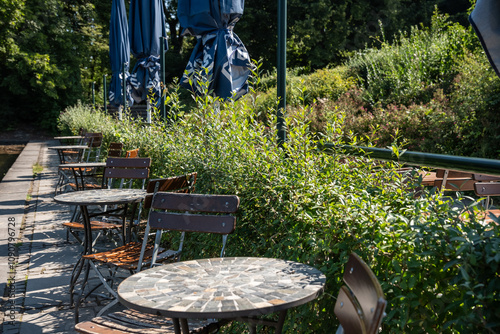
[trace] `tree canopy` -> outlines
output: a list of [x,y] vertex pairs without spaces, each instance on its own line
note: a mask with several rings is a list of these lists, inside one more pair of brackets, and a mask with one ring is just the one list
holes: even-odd
[[[4,129],[11,123],[33,121],[47,127],[54,127],[60,111],[79,100],[90,101],[91,83],[95,82],[97,92],[102,91],[102,77],[110,73],[108,39],[111,1],[85,0],[0,0],[0,105],[0,118],[5,122]],[[287,66],[291,68],[300,67],[307,72],[341,62],[346,54],[374,43],[383,38],[390,38],[399,31],[404,31],[411,25],[428,24],[435,6],[464,24],[470,0],[456,0],[451,7],[446,0],[288,0]],[[277,27],[277,1],[254,0],[247,1],[242,19],[236,24],[235,31],[244,43],[253,59],[262,59],[264,69],[272,70],[276,63]],[[167,54],[167,81],[182,75],[195,39],[182,37],[176,14],[177,0],[165,0],[166,23],[169,28],[169,50]],[[96,101],[103,99],[97,94]]]

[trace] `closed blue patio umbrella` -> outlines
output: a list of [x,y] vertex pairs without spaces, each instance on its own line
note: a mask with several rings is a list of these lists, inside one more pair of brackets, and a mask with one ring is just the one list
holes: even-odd
[[184,34],[190,34],[197,37],[197,42],[186,68],[186,72],[181,79],[181,86],[199,93],[201,89],[195,79],[190,82],[194,74],[200,73],[204,76],[203,80],[210,80],[209,88],[215,95],[225,99],[232,97],[238,98],[247,93],[248,89],[247,79],[250,74],[250,70],[252,66],[249,55],[243,43],[233,31],[236,22],[241,18],[244,8],[244,0],[178,0],[178,17]]
[[148,92],[152,90],[155,98],[158,103],[161,91],[160,82],[160,36],[165,44],[165,51],[167,47],[165,20],[162,2],[161,0],[131,0],[130,4],[129,15],[130,46],[132,53],[137,60],[129,80],[132,87],[132,96],[134,101],[138,103],[147,99]]
[[[129,74],[130,51],[126,10],[124,0],[113,0],[111,13],[109,39],[109,51],[112,73],[112,78],[110,86],[109,97],[110,104],[116,106],[124,105],[123,89],[122,80],[125,79],[126,81]],[[130,104],[131,98],[129,94],[126,94]],[[124,72],[126,77],[127,78],[122,78]],[[125,71],[122,70],[125,63]]]
[[478,0],[475,5],[474,9],[470,15],[469,20],[476,33],[479,38],[485,52],[490,63],[496,74],[500,77],[500,5],[499,1],[493,0]]

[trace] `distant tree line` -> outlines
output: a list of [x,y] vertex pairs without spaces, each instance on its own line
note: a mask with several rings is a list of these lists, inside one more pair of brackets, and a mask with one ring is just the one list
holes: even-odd
[[[110,81],[108,41],[111,1],[87,0],[0,0],[0,122],[2,130],[23,122],[35,122],[46,128],[54,128],[59,112],[69,105],[73,105],[79,100],[90,101],[92,82],[95,82],[96,101],[102,101],[102,78],[106,73]],[[306,72],[341,62],[350,52],[370,46],[384,38],[390,40],[395,33],[406,30],[409,26],[429,23],[435,7],[441,12],[449,14],[453,20],[467,25],[467,11],[474,0],[288,0],[287,66],[291,68],[299,67]],[[252,58],[263,60],[263,69],[272,70],[276,63],[277,9],[278,1],[260,0],[247,0],[243,17],[236,25],[235,32],[245,44]],[[165,9],[170,48],[167,54],[167,80],[181,76],[195,41],[193,37],[183,37],[176,16],[177,0],[165,0]]]

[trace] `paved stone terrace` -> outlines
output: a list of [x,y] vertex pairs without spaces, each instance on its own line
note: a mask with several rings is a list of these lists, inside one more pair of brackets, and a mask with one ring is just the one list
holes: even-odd
[[[55,184],[57,180],[58,157],[55,151],[50,150],[46,147],[58,145],[58,141],[32,141],[28,143],[0,184],[0,290],[2,297],[0,319],[0,333],[10,334],[20,333],[25,334],[48,333],[77,333],[74,329],[74,312],[69,303],[69,279],[73,265],[80,253],[80,247],[72,236],[68,240],[66,230],[61,224],[70,218],[72,208],[57,204],[53,201]],[[80,309],[80,321],[90,319],[103,306],[90,302]],[[34,177],[32,168],[36,163],[44,167],[41,173]]]

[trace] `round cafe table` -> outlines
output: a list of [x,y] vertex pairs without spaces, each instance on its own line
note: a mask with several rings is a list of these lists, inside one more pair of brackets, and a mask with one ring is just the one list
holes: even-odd
[[319,270],[301,263],[269,258],[240,257],[193,260],[171,263],[136,273],[123,281],[118,288],[118,297],[120,302],[127,307],[145,313],[165,316],[173,319],[177,333],[189,333],[187,319],[236,319],[253,323],[249,319],[271,313],[280,312],[279,321],[274,325],[277,333],[281,333],[287,310],[313,300],[323,292],[326,278]]
[[66,151],[77,152],[78,152],[78,156],[76,159],[78,162],[81,158],[84,150],[88,148],[88,146],[86,145],[57,145],[59,146],[54,146],[48,147],[48,149],[55,150],[57,151],[60,161],[61,164],[69,163],[68,162]]
[[[93,242],[90,221],[91,216],[88,210],[88,206],[101,206],[124,205],[122,220],[124,225],[127,214],[127,208],[129,204],[133,205],[131,212],[130,217],[134,217],[137,206],[145,197],[147,191],[140,189],[99,189],[97,190],[89,190],[64,193],[54,197],[54,201],[57,203],[71,205],[78,205],[82,213],[83,219],[85,240],[84,238],[82,256],[92,254],[92,246]],[[78,298],[80,300],[87,282],[89,273],[90,265],[87,261],[80,257],[73,269],[70,285],[70,294],[71,304],[73,304],[73,294],[77,280],[83,270],[85,275],[80,287],[80,292]],[[127,230],[130,234],[130,223]],[[122,227],[125,231],[125,226]]]

